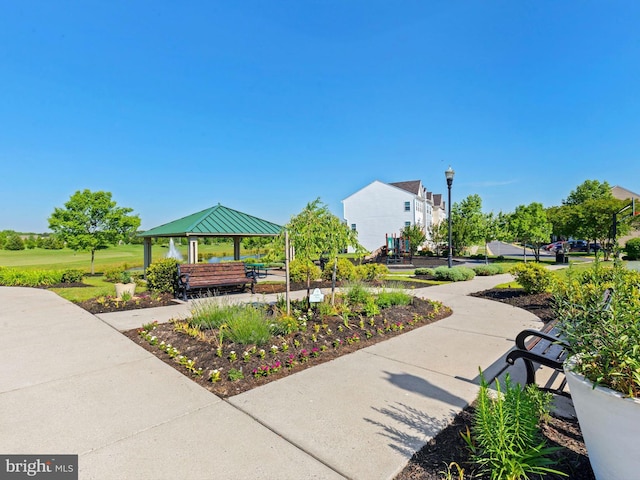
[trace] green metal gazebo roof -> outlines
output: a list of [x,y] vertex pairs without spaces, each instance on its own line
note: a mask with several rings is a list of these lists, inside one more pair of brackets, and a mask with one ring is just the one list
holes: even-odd
[[282,226],[226,207],[218,203],[218,205],[151,229],[141,233],[137,236],[144,237],[212,236],[274,236],[280,233]]

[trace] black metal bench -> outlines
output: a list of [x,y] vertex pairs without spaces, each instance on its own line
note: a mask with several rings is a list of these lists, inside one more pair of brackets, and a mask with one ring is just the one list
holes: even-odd
[[[523,360],[526,371],[526,384],[536,384],[536,371],[540,365],[547,366],[564,375],[563,364],[570,352],[569,345],[563,341],[561,334],[557,326],[557,319],[546,324],[541,330],[525,329],[518,334],[515,340],[515,348],[508,353],[506,359],[508,364],[515,365],[515,361],[519,358]],[[566,383],[564,376],[558,388],[548,387],[539,387],[540,389],[571,398],[570,394],[565,391]],[[601,311],[608,310],[612,296],[612,289],[606,289],[603,295]]]
[[[516,347],[507,354],[506,361],[511,365],[515,365],[515,361],[519,358],[523,360],[526,371],[526,384],[536,384],[535,374],[540,364],[551,368],[560,373],[564,373],[563,364],[568,354],[568,345],[562,341],[556,327],[556,320],[546,324],[544,330],[525,329],[518,334],[515,341]],[[560,395],[571,397],[564,389],[566,385],[565,377],[558,388],[539,387],[542,389]]]
[[218,289],[222,287],[237,287],[243,290],[249,285],[253,294],[255,291],[256,275],[252,272],[247,272],[243,262],[228,262],[226,263],[178,264],[178,270],[177,287],[176,292],[183,300],[187,301],[187,294],[189,291],[205,289]]

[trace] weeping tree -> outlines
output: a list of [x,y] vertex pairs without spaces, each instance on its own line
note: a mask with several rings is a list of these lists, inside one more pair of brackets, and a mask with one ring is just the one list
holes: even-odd
[[[319,198],[307,204],[301,212],[292,218],[285,228],[288,233],[290,243],[294,250],[296,258],[304,263],[311,263],[323,256],[333,263],[332,288],[332,302],[334,294],[338,254],[350,247],[354,248],[358,254],[364,253],[364,248],[357,242],[357,232],[353,231],[343,222],[329,211],[328,207]],[[307,298],[309,298],[311,281],[310,269],[307,269],[306,281],[307,287]]]
[[76,251],[80,250],[89,251],[91,255],[91,274],[94,274],[94,263],[96,250],[106,249],[110,245],[114,245],[121,241],[128,241],[135,233],[141,222],[137,215],[130,215],[132,208],[118,207],[110,192],[101,191],[93,192],[86,189],[82,191],[76,191],[64,205],[64,208],[55,208],[53,213],[48,220],[50,229],[63,239],[69,248]]

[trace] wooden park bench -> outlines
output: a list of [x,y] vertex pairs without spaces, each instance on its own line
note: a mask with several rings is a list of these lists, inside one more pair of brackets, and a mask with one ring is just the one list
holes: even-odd
[[223,287],[237,287],[244,291],[249,284],[252,293],[255,293],[255,286],[256,280],[255,275],[251,272],[247,272],[243,262],[227,262],[225,263],[178,264],[177,293],[183,300],[187,301],[187,292],[195,290],[211,289],[216,290]]
[[[558,373],[563,374],[563,379],[557,388],[539,387],[543,390],[570,398],[570,394],[565,391],[566,383],[564,376],[563,364],[570,352],[568,344],[563,340],[557,324],[557,320],[553,320],[545,325],[541,330],[525,329],[518,334],[515,340],[515,348],[508,353],[506,359],[508,364],[515,365],[515,361],[519,358],[523,360],[526,371],[526,384],[536,384],[536,372],[539,366],[543,365],[552,368]],[[609,308],[612,295],[612,289],[606,289],[603,295],[601,312]]]

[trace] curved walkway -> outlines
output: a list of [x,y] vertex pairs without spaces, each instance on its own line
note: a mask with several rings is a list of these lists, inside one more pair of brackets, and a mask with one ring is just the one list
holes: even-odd
[[[504,357],[519,330],[541,325],[536,316],[505,304],[467,296],[470,292],[483,290],[510,279],[505,275],[415,290],[417,295],[441,301],[455,311],[449,318],[223,401],[124,337],[118,330],[188,313],[184,306],[94,316],[48,291],[39,289],[0,287],[0,347],[3,357],[0,367],[0,452],[6,454],[79,454],[79,479],[92,479],[286,479],[392,479],[415,453],[477,395],[478,368],[497,374],[504,365]],[[265,297],[246,294],[246,301]]]

